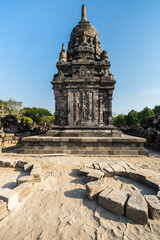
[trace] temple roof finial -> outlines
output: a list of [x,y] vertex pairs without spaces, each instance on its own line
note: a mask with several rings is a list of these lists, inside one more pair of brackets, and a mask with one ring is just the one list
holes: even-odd
[[65,50],[65,47],[63,42],[62,45],[62,50]]
[[86,10],[86,5],[82,5],[82,11],[81,18],[81,22],[86,22],[87,21]]

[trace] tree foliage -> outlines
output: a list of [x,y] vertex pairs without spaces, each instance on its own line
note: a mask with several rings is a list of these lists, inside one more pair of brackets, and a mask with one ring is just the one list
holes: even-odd
[[130,126],[131,125],[135,125],[139,124],[139,119],[138,112],[134,110],[131,110],[126,117],[126,125]]
[[6,101],[0,100],[0,108],[1,110],[3,106],[5,114],[11,114],[17,116],[19,115],[20,111],[20,110],[22,107],[22,102],[15,101],[15,100],[10,98],[10,99]]
[[153,110],[155,116],[156,115],[160,115],[160,105],[156,105]]
[[154,116],[154,114],[153,110],[147,107],[146,107],[139,113],[139,117],[140,123],[142,126],[147,125],[147,123],[149,119],[149,118]]
[[55,119],[55,116],[45,116],[41,117],[41,118],[39,122],[40,125],[49,124],[49,123],[53,123]]
[[126,115],[122,114],[119,114],[119,115],[113,118],[113,124],[117,126],[122,126],[126,125]]
[[140,125],[144,126],[147,125],[148,120],[152,117],[159,114],[160,116],[160,106],[158,105],[156,105],[153,110],[147,107],[145,107],[142,111],[138,112],[134,110],[131,110],[127,115],[121,114],[115,117],[113,117],[113,123],[115,126],[122,125],[120,126],[128,125],[126,126],[136,125]]
[[32,118],[23,116],[23,117],[20,118],[21,122],[26,125],[26,124],[30,124],[28,125],[33,124],[33,122]]
[[42,108],[38,108],[34,107],[32,108],[26,107],[22,109],[21,112],[21,116],[29,117],[35,122],[38,124],[40,123],[41,119],[45,116],[52,116],[51,112],[49,110]]

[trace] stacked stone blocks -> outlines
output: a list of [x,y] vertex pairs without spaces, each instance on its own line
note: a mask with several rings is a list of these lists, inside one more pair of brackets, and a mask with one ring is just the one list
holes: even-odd
[[18,186],[12,190],[8,188],[0,188],[0,220],[1,220],[6,217],[9,213],[11,211],[21,202],[32,192],[33,187],[36,182],[40,182],[42,178],[42,171],[41,164],[39,163],[29,163],[25,161],[8,159],[6,160],[0,160],[0,167],[10,167],[12,168],[19,167],[23,168],[24,171],[31,171],[29,175],[20,177],[17,181]]
[[[94,163],[91,165],[83,166],[80,170],[80,174],[86,176],[87,180],[86,189],[86,194],[90,200],[98,198],[98,203],[104,208],[110,211],[119,215],[125,215],[130,219],[141,224],[146,224],[148,221],[148,216],[152,219],[156,219],[160,220],[160,173],[147,169],[143,169],[129,162],[120,161],[119,162]],[[109,187],[105,181],[105,177],[106,178],[115,176],[121,176],[129,178],[153,188],[153,189],[157,191],[157,195],[147,195],[143,196],[142,194],[126,192]]]

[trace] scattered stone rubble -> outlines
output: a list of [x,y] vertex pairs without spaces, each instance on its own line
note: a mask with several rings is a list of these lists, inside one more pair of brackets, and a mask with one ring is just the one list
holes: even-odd
[[125,134],[138,137],[146,138],[147,140],[146,144],[145,142],[144,145],[145,147],[150,148],[159,152],[160,150],[160,116],[155,116],[157,117],[150,118],[146,127],[138,126],[122,126],[117,128]]
[[10,167],[12,168],[19,167],[23,168],[24,171],[30,171],[30,175],[20,177],[17,181],[18,186],[16,187],[12,190],[8,188],[0,188],[0,221],[6,217],[19,203],[20,202],[24,201],[24,200],[31,192],[35,183],[40,182],[41,182],[42,176],[42,171],[41,164],[39,163],[29,163],[26,161],[8,159],[6,160],[0,160],[0,167]]
[[[92,165],[85,165],[79,170],[80,174],[86,176],[86,193],[87,197],[91,200],[98,198],[98,203],[104,208],[110,211],[119,215],[124,215],[130,219],[136,222],[141,224],[145,224],[148,222],[148,218],[160,220],[160,173],[148,169],[144,169],[133,164],[133,163],[121,161],[119,162],[93,163]],[[126,177],[152,188],[157,191],[157,195],[147,195],[143,196],[142,194],[133,192],[127,192],[111,188],[107,184],[104,178],[112,177],[115,176],[121,176]]]

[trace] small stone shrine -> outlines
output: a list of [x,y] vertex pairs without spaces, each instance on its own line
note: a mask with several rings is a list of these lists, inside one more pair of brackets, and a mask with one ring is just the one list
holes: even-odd
[[69,42],[67,52],[65,50],[64,44],[62,44],[62,49],[59,55],[59,60],[57,64],[58,73],[54,75],[52,82],[55,99],[55,124],[54,129],[48,131],[44,137],[28,137],[23,139],[24,144],[23,153],[59,153],[92,154],[107,154],[111,155],[122,154],[129,155],[146,154],[147,152],[143,146],[145,139],[124,135],[122,136],[120,132],[118,132],[112,124],[112,98],[115,82],[113,75],[109,72],[110,64],[107,51],[102,50],[97,31],[87,20],[86,11],[86,6],[83,4],[82,9],[81,21],[72,31]]

